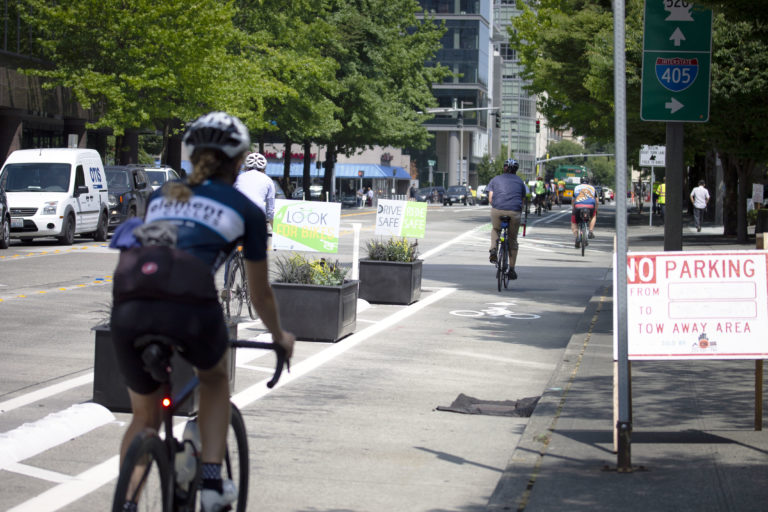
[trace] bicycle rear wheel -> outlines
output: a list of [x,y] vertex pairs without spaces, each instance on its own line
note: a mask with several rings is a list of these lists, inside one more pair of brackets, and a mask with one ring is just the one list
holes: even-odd
[[583,257],[585,254],[585,248],[587,244],[587,230],[586,225],[583,221],[580,226],[580,234],[579,232],[580,239],[581,253]]
[[238,318],[241,314],[245,296],[243,291],[247,291],[245,281],[245,274],[242,261],[238,256],[232,259],[227,277],[225,283],[225,313],[228,318]]
[[148,432],[141,432],[133,440],[126,453],[118,478],[113,501],[112,512],[123,512],[125,501],[137,502],[139,511],[156,511],[169,512],[172,507],[171,502],[173,495],[170,479],[171,472],[167,455],[164,444],[156,434]]
[[232,509],[238,512],[246,512],[247,502],[249,474],[249,458],[247,436],[244,422],[241,413],[235,405],[231,403],[231,411],[230,426],[228,430],[225,459],[223,465],[223,478],[232,480],[238,488],[238,497],[236,502],[232,504]]

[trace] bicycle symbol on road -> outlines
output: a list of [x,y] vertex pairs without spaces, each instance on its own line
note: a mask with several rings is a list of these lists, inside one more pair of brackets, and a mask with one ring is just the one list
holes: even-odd
[[536,319],[540,318],[540,315],[529,313],[517,313],[508,309],[507,306],[515,306],[515,303],[511,302],[496,302],[492,303],[487,303],[488,307],[480,311],[472,310],[455,310],[450,312],[452,315],[464,317],[481,317],[485,316],[494,317],[502,317],[512,319]]

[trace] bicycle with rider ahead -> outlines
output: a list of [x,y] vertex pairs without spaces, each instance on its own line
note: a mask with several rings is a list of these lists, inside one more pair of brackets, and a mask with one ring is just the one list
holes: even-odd
[[[225,459],[227,434],[231,418],[228,359],[229,337],[214,280],[215,271],[238,244],[242,242],[249,292],[257,313],[271,334],[273,342],[284,350],[288,359],[292,356],[294,336],[282,329],[274,295],[269,284],[266,253],[266,220],[264,212],[233,187],[237,173],[250,144],[249,132],[238,119],[223,112],[213,112],[202,116],[188,125],[183,140],[194,167],[186,182],[169,182],[151,195],[143,225],[129,231],[116,231],[111,243],[121,251],[113,281],[112,336],[119,367],[126,380],[133,416],[121,442],[120,457],[123,464],[134,438],[142,432],[157,432],[163,420],[160,407],[162,387],[145,368],[137,342],[147,336],[167,338],[196,369],[199,380],[199,412],[201,479],[200,501],[204,512],[224,511],[238,496],[236,484],[222,477],[222,463]],[[136,510],[137,504],[127,495],[122,510]],[[212,211],[220,211],[222,215],[208,215]]]
[[502,266],[507,269],[504,278],[513,280],[517,279],[517,273],[515,267],[518,251],[518,243],[517,238],[521,220],[524,203],[529,190],[521,178],[516,175],[520,165],[513,159],[508,159],[503,166],[503,173],[491,179],[486,189],[491,207],[491,225],[492,223],[489,257],[491,263],[497,264],[499,257],[497,246],[502,230],[502,217],[508,217],[508,235],[506,239],[505,253],[503,257]]
[[[580,184],[574,189],[573,196],[573,205],[571,217],[571,229],[575,239],[575,248],[582,248],[582,255],[584,252],[584,243],[588,239],[594,238],[593,230],[596,222],[597,208],[597,201],[595,188],[590,184],[588,177],[583,177]],[[583,220],[588,232],[582,241],[582,233],[579,228],[579,224]]]

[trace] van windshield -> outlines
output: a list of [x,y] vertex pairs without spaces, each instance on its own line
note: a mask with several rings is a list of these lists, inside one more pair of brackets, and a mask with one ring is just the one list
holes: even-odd
[[7,192],[68,192],[70,183],[71,165],[64,163],[19,163],[17,164],[8,164],[4,170],[5,188]]

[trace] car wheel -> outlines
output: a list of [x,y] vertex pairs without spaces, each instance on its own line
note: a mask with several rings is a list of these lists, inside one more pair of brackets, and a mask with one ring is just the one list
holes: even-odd
[[0,227],[0,249],[5,249],[9,247],[10,241],[10,221],[8,217],[4,217],[2,221],[2,225]]
[[62,228],[62,234],[58,237],[57,237],[60,245],[72,245],[73,243],[76,225],[74,216],[71,214],[69,214],[66,219]]
[[100,217],[99,222],[97,226],[97,230],[93,234],[94,241],[102,242],[107,240],[108,230],[108,219],[107,214],[103,213]]

